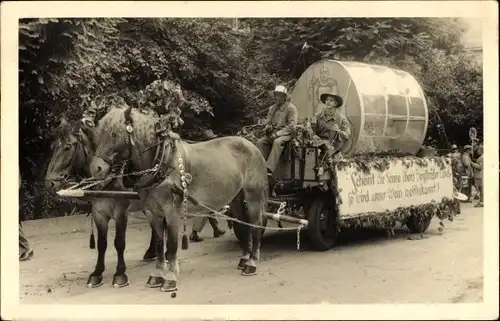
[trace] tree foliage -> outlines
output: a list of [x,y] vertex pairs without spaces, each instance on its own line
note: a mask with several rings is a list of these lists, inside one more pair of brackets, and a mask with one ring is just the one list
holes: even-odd
[[[269,72],[275,74],[291,83],[299,77],[308,66],[320,59],[352,60],[383,65],[404,70],[415,76],[427,95],[431,109],[428,136],[429,142],[440,143],[444,149],[446,142],[436,126],[442,122],[443,128],[458,130],[459,134],[450,135],[450,140],[463,145],[467,143],[468,127],[475,126],[482,132],[482,69],[475,60],[464,52],[462,37],[466,27],[459,18],[434,19],[430,18],[363,18],[317,19],[244,19],[243,22],[251,27],[252,32],[246,44],[246,48],[261,61]],[[307,50],[302,49],[307,42]]]
[[[175,79],[181,84],[187,102],[183,116],[186,124],[182,135],[190,139],[208,126],[225,133],[236,132],[246,120],[250,111],[265,103],[266,96],[255,99],[257,91],[263,88],[259,83],[262,78],[247,75],[248,58],[239,47],[241,34],[233,31],[226,23],[218,19],[32,19],[20,21],[19,71],[20,79],[20,147],[22,175],[23,179],[37,184],[26,184],[34,188],[36,199],[50,199],[42,187],[45,167],[50,157],[50,132],[61,116],[74,120],[80,118],[84,108],[102,96],[118,95],[134,106],[140,97],[140,91],[156,79]],[[39,203],[35,208],[44,208]]]
[[[413,74],[422,85],[432,109],[428,134],[430,139],[439,140],[440,135],[436,128],[439,116],[446,130],[454,129],[454,138],[449,131],[450,140],[460,144],[465,143],[469,126],[476,126],[481,136],[482,130],[482,74],[480,66],[464,53],[461,39],[464,28],[459,19],[404,18],[278,19],[241,19],[242,30],[233,30],[226,19],[144,19],[101,18],[95,19],[23,19],[19,24],[20,149],[24,199],[30,208],[55,208],[52,200],[42,186],[45,169],[50,153],[51,130],[61,116],[74,120],[80,118],[84,107],[110,95],[122,97],[127,103],[136,105],[147,85],[158,79],[176,80],[181,84],[187,103],[182,116],[185,121],[181,134],[187,138],[194,138],[208,126],[224,134],[235,133],[244,124],[252,122],[257,114],[271,103],[266,92],[279,82],[292,84],[309,65],[320,59],[354,60],[400,68]],[[44,213],[30,213],[36,218],[48,213]],[[307,41],[308,47],[303,51],[303,46]]]

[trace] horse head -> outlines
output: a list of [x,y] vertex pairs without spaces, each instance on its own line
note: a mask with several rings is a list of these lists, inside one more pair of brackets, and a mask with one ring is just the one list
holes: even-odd
[[46,173],[45,180],[47,188],[58,188],[62,185],[76,180],[76,175],[81,174],[88,170],[88,166],[90,162],[93,152],[93,146],[94,138],[91,129],[82,129],[79,122],[70,123],[65,118],[61,118],[60,123],[53,133],[55,138],[51,145],[52,155]]
[[95,154],[90,165],[90,170],[91,174],[94,178],[103,179],[110,175],[113,169],[120,165],[130,161],[135,169],[145,169],[142,167],[151,165],[153,158],[152,152],[146,149],[153,145],[156,139],[155,130],[155,121],[153,117],[142,113],[129,106],[126,108],[113,108],[102,118],[97,129],[98,133],[99,141],[97,145]]

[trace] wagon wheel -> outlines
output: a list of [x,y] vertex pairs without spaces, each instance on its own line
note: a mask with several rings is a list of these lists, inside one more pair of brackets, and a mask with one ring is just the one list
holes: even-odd
[[414,214],[412,214],[408,219],[406,223],[406,225],[412,233],[424,233],[428,228],[429,227],[432,220],[433,216],[431,216],[422,220],[418,220],[420,219]]
[[311,243],[314,250],[324,251],[333,247],[336,242],[338,233],[337,228],[336,216],[332,204],[321,197],[315,199],[311,204],[308,210],[308,219],[309,223],[307,228]]

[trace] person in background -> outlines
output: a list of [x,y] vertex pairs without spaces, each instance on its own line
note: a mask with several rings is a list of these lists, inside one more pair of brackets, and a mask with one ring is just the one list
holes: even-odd
[[[19,260],[21,261],[25,261],[30,259],[34,256],[34,252],[30,245],[29,241],[28,241],[21,224],[21,215],[19,215]],[[19,173],[19,185],[18,190],[20,190],[21,184],[21,176]],[[20,205],[19,208],[20,213],[22,209]],[[21,199],[20,202],[21,204]]]
[[316,116],[316,123],[314,127],[315,139],[324,142],[326,147],[327,163],[332,164],[334,155],[340,155],[340,151],[344,145],[349,139],[351,134],[351,130],[347,118],[337,110],[343,106],[343,98],[334,92],[328,92],[321,94],[320,99],[325,106]]
[[484,205],[484,200],[483,177],[483,169],[484,165],[483,156],[483,146],[479,145],[477,149],[477,153],[478,157],[476,161],[471,164],[474,169],[474,173],[475,185],[479,194],[479,202],[474,206],[477,207],[483,207]]
[[456,144],[453,144],[451,147],[451,152],[447,155],[453,159],[454,158],[459,160],[460,158],[460,153]]
[[[477,163],[478,158],[480,157],[479,150],[480,146],[482,149],[482,143],[479,142],[479,139],[475,139],[474,142],[474,146],[473,151],[471,156],[471,160],[473,163]],[[474,178],[472,186],[473,185],[476,191],[476,193],[474,197],[472,198],[475,200],[479,200],[480,196],[479,188],[476,184],[476,180]],[[473,165],[473,167],[475,173],[475,168]]]
[[[281,85],[277,85],[274,90],[274,95],[275,103],[270,107],[265,124],[265,135],[259,139],[256,144],[267,161],[268,176],[272,176],[281,156],[285,143],[291,141],[293,137],[293,132],[296,127],[298,119],[298,112],[296,106],[288,101],[289,96],[286,87]],[[268,150],[271,145],[271,151]]]
[[[453,183],[456,190],[459,191],[461,190],[462,181],[461,180],[463,169],[463,168],[460,156],[461,156],[459,151],[457,145],[453,144],[451,147],[451,151],[448,155],[451,159],[451,160]],[[455,200],[457,213],[460,214],[461,212],[460,201],[456,199]]]
[[[190,237],[190,241],[195,242],[201,242],[204,240],[199,235],[203,229],[207,221],[208,220],[213,229],[213,234],[215,238],[217,238],[225,234],[226,231],[219,227],[219,221],[214,217],[198,217],[198,216],[193,219],[193,226],[192,231]],[[203,132],[203,140],[205,141],[213,139],[217,137],[211,129],[208,129]]]
[[471,198],[472,194],[473,169],[472,164],[473,163],[471,159],[472,147],[471,145],[466,145],[465,147],[464,145],[464,150],[461,156],[461,163],[462,161],[463,170],[462,174],[467,177],[468,185],[467,183],[467,188],[465,192],[465,195],[467,195],[468,199],[466,202],[472,202]]
[[218,220],[214,217],[198,217],[198,216],[193,219],[193,226],[192,231],[190,237],[190,241],[195,242],[202,242],[204,239],[199,236],[199,234],[203,229],[207,221],[207,219],[212,227],[214,237],[217,238],[225,234],[227,232],[219,226],[219,224]]

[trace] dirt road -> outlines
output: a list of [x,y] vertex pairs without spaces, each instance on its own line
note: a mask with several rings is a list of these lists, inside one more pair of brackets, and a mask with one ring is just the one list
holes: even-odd
[[[115,290],[111,285],[116,263],[116,253],[111,239],[106,257],[105,284],[97,289],[86,289],[85,283],[95,264],[97,252],[88,248],[90,227],[88,218],[80,216],[25,222],[26,233],[35,248],[35,257],[30,261],[20,263],[20,285],[21,303],[98,304],[267,304],[350,303],[423,303],[481,302],[483,295],[483,246],[482,209],[473,208],[471,204],[465,204],[461,214],[452,222],[445,221],[444,235],[439,235],[436,217],[422,240],[410,240],[407,228],[396,229],[396,235],[389,239],[383,230],[365,230],[342,233],[338,247],[326,252],[307,251],[307,240],[302,241],[303,251],[296,252],[296,232],[265,232],[258,277],[241,277],[236,267],[240,252],[235,236],[230,232],[218,239],[213,239],[209,224],[201,235],[206,237],[205,242],[190,245],[187,251],[180,251],[181,265],[180,288],[175,299],[157,289],[146,288],[145,283],[155,263],[140,262],[149,242],[150,231],[146,220],[134,217],[130,217],[126,254],[130,286]],[[115,235],[112,228],[109,235]]]

